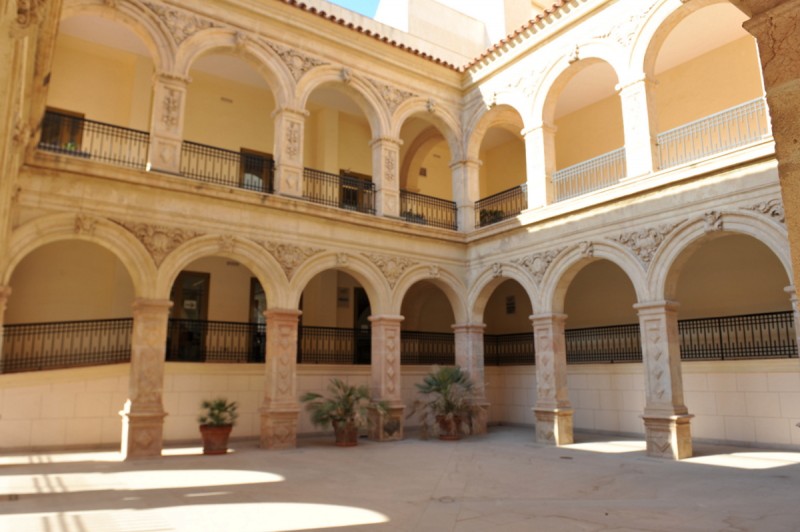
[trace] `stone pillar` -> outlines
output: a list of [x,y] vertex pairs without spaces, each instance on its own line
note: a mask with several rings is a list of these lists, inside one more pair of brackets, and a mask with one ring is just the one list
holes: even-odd
[[296,370],[298,331],[298,323],[301,312],[296,310],[275,309],[265,311],[266,323],[266,349],[265,392],[264,399],[260,410],[261,416],[260,447],[267,449],[279,449],[294,448],[296,443],[299,408],[296,389]]
[[534,335],[537,391],[537,401],[534,410],[536,418],[536,440],[541,443],[552,444],[559,446],[573,443],[573,412],[568,397],[566,356],[564,330],[567,316],[562,314],[531,315]]
[[645,78],[623,84],[619,84],[616,88],[620,96],[623,120],[626,167],[626,177],[635,177],[650,174],[658,166],[656,162],[657,150],[656,144],[657,132],[656,116],[653,91],[654,83]]
[[376,199],[376,212],[377,216],[399,217],[400,213],[399,166],[399,154],[402,143],[400,139],[382,137],[371,141],[372,157],[373,181],[375,185]]
[[163,423],[166,413],[163,408],[163,383],[169,313],[173,303],[169,300],[159,300],[137,299],[133,305],[133,323],[129,388],[129,397],[120,413],[123,419],[121,453],[125,460],[160,456],[163,442]]
[[148,169],[173,174],[181,174],[181,161],[186,95],[190,79],[162,72],[157,74],[154,78],[153,97],[150,131],[150,144],[148,156]]
[[383,415],[374,409],[370,409],[370,422],[369,433],[370,439],[377,441],[390,441],[403,439],[404,419],[405,406],[402,399],[401,360],[401,322],[405,319],[401,316],[369,316],[372,331],[371,374],[371,395],[373,400],[386,402],[388,411]]
[[12,290],[10,286],[0,286],[0,374],[4,373],[4,353],[3,349],[4,327],[5,322],[4,320],[4,316],[7,306],[7,302]]
[[303,197],[303,184],[304,156],[303,152],[305,119],[308,115],[308,111],[283,107],[273,113],[275,133],[275,161],[274,190],[275,194],[297,197]]
[[475,202],[480,199],[480,171],[481,161],[476,159],[469,159],[460,161],[455,161],[450,164],[453,183],[453,196],[458,212],[457,218],[458,230],[465,232],[470,232],[476,228],[475,219]]
[[795,330],[796,341],[799,349],[800,347],[800,300],[794,286],[790,285],[783,290],[789,295],[793,314],[793,319]]
[[677,303],[668,300],[635,304],[639,316],[645,379],[646,406],[643,416],[647,447],[647,455],[651,456],[678,459],[692,457],[692,446],[689,415],[683,397],[680,349],[680,341],[677,316]]
[[552,202],[553,198],[552,181],[552,176],[555,171],[556,163],[555,138],[556,127],[549,124],[542,124],[522,132],[525,143],[527,181],[528,209],[542,207]]
[[472,434],[487,434],[488,412],[490,405],[485,396],[484,344],[484,334],[485,324],[464,324],[453,326],[455,341],[455,357],[456,365],[468,372],[476,388],[475,403],[480,407],[480,412],[472,421]]

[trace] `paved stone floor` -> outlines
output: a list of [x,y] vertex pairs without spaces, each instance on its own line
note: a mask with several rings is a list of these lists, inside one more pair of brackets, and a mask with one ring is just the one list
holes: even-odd
[[362,442],[357,448],[335,448],[327,438],[302,439],[296,450],[273,452],[258,450],[256,442],[238,442],[227,456],[203,457],[199,448],[171,448],[163,458],[123,463],[115,452],[0,455],[0,530],[4,532],[41,531],[45,532],[240,531],[302,530],[505,531],[787,531],[800,530],[800,452],[696,446],[698,457],[678,463],[646,457],[643,442],[590,434],[576,435],[581,443],[561,449],[533,444],[533,430],[520,428],[493,428],[488,436],[467,438],[457,443],[411,439],[389,443]]

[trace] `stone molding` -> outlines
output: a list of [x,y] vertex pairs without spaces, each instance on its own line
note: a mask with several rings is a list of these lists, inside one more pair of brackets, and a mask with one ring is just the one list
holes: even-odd
[[409,99],[418,96],[417,94],[394,87],[369,78],[368,78],[370,82],[378,91],[381,97],[386,104],[390,112],[394,112],[400,104]]
[[168,226],[113,220],[112,220],[132,233],[145,247],[152,257],[156,265],[160,266],[169,253],[185,242],[192,239],[203,235],[203,233]]
[[180,44],[194,34],[206,29],[215,28],[223,28],[224,26],[206,18],[161,4],[150,2],[143,2],[165,25],[169,30],[176,44]]
[[558,248],[558,249],[535,253],[511,260],[511,262],[520,266],[527,270],[533,277],[537,285],[541,285],[542,281],[547,270],[554,260],[567,247]]
[[399,279],[408,268],[419,263],[404,257],[400,257],[371,253],[361,254],[378,267],[393,290]]
[[671,224],[663,224],[658,226],[646,228],[638,231],[622,233],[616,237],[607,237],[611,240],[619,243],[631,249],[645,267],[649,266],[659,248],[669,234],[677,227],[686,221],[684,220],[680,222]]
[[323,249],[266,241],[268,242],[259,242],[277,261],[286,275],[287,279],[291,280],[297,269],[309,258],[324,251]]
[[748,207],[744,207],[745,210],[753,211],[763,215],[782,224],[785,224],[785,213],[783,204],[781,199],[776,198]]
[[288,68],[293,78],[297,83],[307,72],[318,66],[329,64],[320,59],[303,54],[294,49],[279,45],[270,41],[264,40],[263,42],[276,53]]

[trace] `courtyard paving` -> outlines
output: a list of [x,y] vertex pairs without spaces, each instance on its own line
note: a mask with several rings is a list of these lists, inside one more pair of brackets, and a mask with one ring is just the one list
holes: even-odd
[[224,456],[201,456],[199,447],[170,447],[162,458],[124,463],[117,452],[87,452],[0,455],[0,531],[80,532],[337,530],[420,531],[800,531],[800,452],[695,445],[696,457],[679,463],[646,457],[643,442],[594,434],[576,434],[577,444],[559,449],[535,444],[531,428],[494,427],[487,436],[468,438],[458,442],[422,441],[411,437],[401,442],[379,443],[362,440],[357,448],[335,448],[327,437],[302,438],[295,450],[269,452],[258,449],[255,441],[233,442],[233,451]]

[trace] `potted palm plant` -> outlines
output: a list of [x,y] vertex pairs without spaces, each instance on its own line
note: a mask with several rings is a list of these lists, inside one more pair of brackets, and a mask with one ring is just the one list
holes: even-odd
[[434,366],[433,370],[416,386],[421,397],[414,404],[408,416],[419,415],[423,439],[432,433],[437,434],[441,440],[459,440],[462,434],[470,434],[473,420],[480,412],[480,407],[475,404],[476,388],[468,373],[458,366]]
[[314,425],[324,429],[332,425],[334,430],[336,445],[346,447],[357,445],[357,441],[359,429],[367,424],[367,411],[370,406],[376,409],[381,413],[385,413],[386,407],[383,402],[372,402],[367,387],[350,385],[337,378],[332,378],[328,388],[329,396],[325,397],[315,392],[308,392],[301,397],[301,401],[306,403],[306,408],[311,414],[311,420]]
[[229,436],[238,416],[237,410],[238,406],[235,401],[229,401],[223,397],[211,400],[205,400],[200,404],[204,412],[198,417],[199,427],[203,442],[203,454],[223,454],[227,452]]

